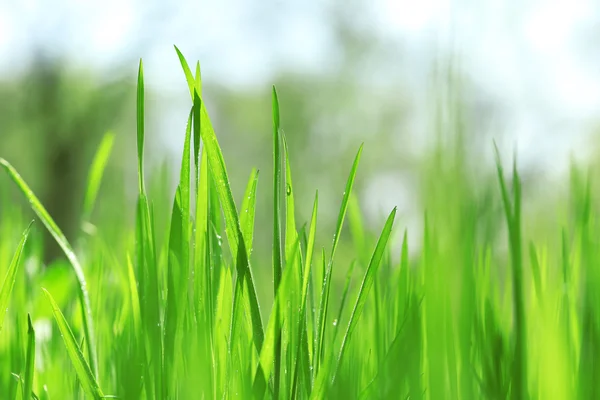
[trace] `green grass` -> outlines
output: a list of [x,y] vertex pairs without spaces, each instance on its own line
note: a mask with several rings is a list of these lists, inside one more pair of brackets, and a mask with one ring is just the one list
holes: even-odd
[[[284,131],[286,110],[280,110],[277,90],[273,87],[271,112],[273,122],[272,219],[265,223],[255,219],[259,186],[259,171],[251,170],[242,199],[235,201],[224,156],[203,99],[199,63],[193,73],[183,55],[176,49],[191,98],[179,178],[170,209],[159,208],[144,174],[145,104],[143,65],[139,64],[137,95],[137,154],[138,190],[135,221],[122,221],[117,247],[94,222],[94,208],[102,199],[102,177],[113,147],[114,135],[105,135],[90,168],[81,217],[82,238],[71,244],[11,163],[0,158],[2,170],[16,185],[0,180],[0,392],[2,399],[68,399],[117,397],[123,399],[320,398],[467,399],[588,399],[600,396],[600,252],[593,178],[573,166],[567,196],[540,219],[536,210],[524,207],[521,178],[514,162],[511,177],[506,176],[500,156],[477,169],[482,177],[473,177],[460,124],[437,125],[444,132],[421,167],[418,193],[423,211],[423,232],[408,232],[394,207],[387,219],[375,221],[380,231],[367,230],[355,189],[363,147],[359,145],[346,182],[330,182],[343,193],[333,230],[320,221],[319,194],[315,192],[309,221],[297,220],[297,195],[292,172],[292,154]],[[68,262],[42,267],[41,233],[44,226],[56,238]],[[257,258],[252,255],[257,231],[272,232],[272,261]],[[27,227],[29,211],[8,200],[13,192],[27,200],[40,223]],[[165,233],[156,226],[161,220],[169,220]],[[273,304],[258,304],[265,292]],[[272,269],[272,280],[263,272]]]

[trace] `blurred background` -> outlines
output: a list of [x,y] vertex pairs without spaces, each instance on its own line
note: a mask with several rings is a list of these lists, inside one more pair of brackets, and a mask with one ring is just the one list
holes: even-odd
[[[439,138],[459,133],[473,173],[493,162],[493,138],[507,157],[516,149],[525,180],[535,176],[537,197],[544,198],[556,189],[550,183],[567,172],[571,158],[593,160],[598,153],[595,143],[600,122],[600,4],[591,0],[499,1],[404,0],[206,1],[107,0],[103,2],[20,0],[0,0],[0,154],[16,166],[69,237],[77,236],[86,175],[94,153],[105,131],[116,133],[116,142],[93,220],[108,232],[126,219],[133,224],[133,204],[137,193],[135,151],[135,79],[139,57],[144,59],[147,94],[147,166],[156,204],[168,215],[181,153],[189,104],[188,88],[172,45],[176,44],[190,61],[201,60],[204,98],[225,155],[236,198],[239,202],[252,166],[261,170],[259,185],[258,232],[255,255],[268,257],[272,153],[270,92],[272,83],[278,87],[282,112],[282,125],[289,139],[299,221],[308,221],[314,190],[319,189],[323,224],[333,224],[350,165],[360,143],[366,143],[355,190],[367,225],[376,230],[391,207],[398,205],[405,226],[418,231],[422,217],[420,172]],[[48,262],[61,253],[48,241],[46,256]]]

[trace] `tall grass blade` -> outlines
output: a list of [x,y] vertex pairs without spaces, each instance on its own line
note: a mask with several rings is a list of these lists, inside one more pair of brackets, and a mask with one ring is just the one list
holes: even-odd
[[331,254],[324,280],[319,307],[318,330],[318,334],[313,367],[316,375],[318,374],[319,364],[323,357],[324,345],[326,330],[326,321],[329,303],[329,295],[331,284],[332,268],[334,258],[347,210],[359,163],[363,148],[363,145],[361,145],[355,157],[345,188],[334,234]]
[[[174,46],[176,52],[184,72],[190,93],[191,99],[193,102],[194,98],[194,92],[196,89],[196,77],[199,81],[199,73],[195,78],[192,72],[186,59],[177,46]],[[197,90],[198,94],[201,95],[201,90]],[[197,70],[199,72],[199,64]]]
[[[254,341],[258,354],[264,340],[264,333],[258,300],[249,262],[248,252],[244,244],[244,240],[237,211],[233,197],[223,156],[211,122],[205,107],[201,99],[199,90],[201,86],[199,74],[195,79],[183,54],[175,47],[186,77],[195,112],[199,114],[200,135],[207,155],[210,170],[214,177],[216,188],[226,222],[226,233],[232,256],[236,258],[236,268],[238,273],[236,293],[244,293],[243,300],[249,310],[252,322]],[[233,339],[236,335],[238,322],[236,316],[239,312],[239,298],[234,293],[232,330],[230,337],[230,343],[233,347]],[[243,285],[246,290],[241,290]]]
[[242,203],[241,208],[240,224],[245,243],[246,248],[248,252],[248,257],[250,257],[252,253],[254,233],[254,226],[256,202],[256,192],[259,174],[259,170],[253,169],[250,175]]
[[137,104],[136,108],[137,112],[137,155],[138,165],[139,187],[139,191],[141,194],[145,194],[143,162],[145,134],[145,126],[144,128],[145,119],[144,110],[145,106],[145,102],[143,64],[142,60],[140,59],[138,71],[137,94]]
[[[160,301],[161,297],[156,258],[156,246],[154,237],[154,223],[145,187],[143,158],[145,137],[144,122],[145,117],[143,64],[140,59],[138,74],[137,99],[137,144],[139,193],[136,218],[136,256],[139,269],[140,307],[145,336],[145,345],[148,365],[153,368],[146,369],[146,390],[151,393],[157,398],[163,395],[163,329],[161,321]],[[149,376],[152,370],[153,377]]]
[[87,183],[87,187],[84,200],[83,213],[83,220],[88,222],[91,217],[94,206],[96,202],[97,196],[107,163],[113,147],[115,136],[113,132],[107,132],[103,137],[94,157],[89,173]]
[[35,367],[35,349],[36,345],[35,340],[35,332],[32,324],[30,314],[27,315],[28,329],[27,333],[28,341],[26,355],[26,361],[23,385],[23,398],[27,399],[31,398],[33,390],[33,383]]
[[[276,297],[279,289],[282,273],[282,244],[281,221],[281,192],[282,186],[280,136],[280,121],[279,106],[277,94],[275,87],[273,85],[272,92],[273,143],[273,240],[272,257],[273,279],[273,287],[274,297]],[[276,332],[276,340],[274,350],[274,397],[279,398],[281,359],[282,346],[280,333]],[[275,326],[279,327],[279,318],[281,318],[279,308],[272,308],[275,315]]]
[[16,276],[24,247],[28,237],[33,221],[32,221],[23,233],[8,269],[6,275],[0,288],[0,333],[2,330],[3,324],[12,291],[16,280]]
[[382,232],[377,242],[377,244],[368,266],[361,284],[356,302],[351,314],[347,329],[342,341],[336,367],[333,373],[332,381],[336,379],[337,372],[345,354],[346,345],[356,326],[368,297],[370,290],[374,283],[378,269],[384,254],[389,238],[391,234],[396,213],[396,207],[390,214],[385,224]]
[[104,396],[89,365],[86,360],[73,333],[64,316],[53,298],[47,290],[42,289],[47,298],[51,306],[56,321],[62,336],[68,353],[80,383],[87,394],[95,399],[102,399]]
[[[259,353],[264,339],[264,334],[259,305],[246,248],[245,249],[244,241],[235,204],[231,190],[223,156],[207,112],[204,106],[198,100],[196,104],[201,104],[201,133],[207,156],[210,170],[214,177],[217,191],[225,219],[226,227],[226,232],[231,253],[236,259],[236,266],[238,274],[239,285],[244,285],[244,299],[249,307],[253,330],[254,343]],[[232,337],[235,337],[235,320],[232,326],[234,328]],[[234,308],[240,307],[234,298]]]

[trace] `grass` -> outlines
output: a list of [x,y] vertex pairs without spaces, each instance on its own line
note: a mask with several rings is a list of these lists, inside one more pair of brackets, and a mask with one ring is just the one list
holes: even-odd
[[[297,221],[290,155],[276,89],[272,91],[273,123],[272,226],[254,225],[259,172],[251,171],[242,202],[235,203],[225,161],[203,99],[199,63],[193,73],[183,55],[176,49],[191,96],[178,184],[170,210],[157,208],[144,176],[145,110],[143,63],[139,65],[137,96],[137,146],[138,196],[134,230],[124,221],[116,248],[101,229],[93,229],[95,207],[115,137],[110,132],[102,141],[90,170],[81,221],[84,233],[76,243],[70,244],[25,181],[7,160],[0,159],[0,167],[17,186],[0,185],[0,309],[9,311],[0,315],[0,391],[2,399],[120,398],[124,399],[267,398],[393,398],[586,399],[598,397],[600,372],[600,283],[595,194],[590,177],[573,166],[568,199],[559,205],[556,219],[544,214],[554,230],[536,230],[539,220],[524,212],[521,179],[515,162],[510,179],[506,175],[498,151],[495,166],[478,179],[473,179],[460,127],[447,127],[451,141],[440,139],[422,169],[420,197],[424,211],[422,235],[406,231],[393,208],[377,233],[366,229],[354,189],[363,147],[359,147],[344,188],[341,182],[333,182],[343,193],[333,233],[319,226],[319,195],[315,192],[310,221]],[[254,278],[256,268],[267,269],[270,262],[251,257],[256,229],[272,229],[272,282]],[[47,228],[62,248],[68,264],[41,267],[41,226]],[[42,224],[27,225],[25,215],[29,215],[5,195],[16,187]],[[272,307],[259,306],[259,293],[272,293]],[[157,217],[170,221],[166,232],[157,231]],[[318,248],[317,242],[331,239],[331,248]]]

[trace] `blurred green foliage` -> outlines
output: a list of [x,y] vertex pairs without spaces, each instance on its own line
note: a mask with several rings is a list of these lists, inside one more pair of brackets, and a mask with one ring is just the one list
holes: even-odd
[[[131,86],[124,81],[98,82],[93,74],[70,70],[62,61],[40,57],[29,68],[10,79],[0,79],[0,129],[0,147],[3,155],[14,163],[27,178],[67,236],[72,239],[78,237],[80,227],[77,219],[82,209],[83,190],[88,166],[103,134],[110,129],[120,132],[126,131],[133,110]],[[122,181],[123,169],[127,166],[123,158],[125,147],[121,142],[108,174],[109,183],[115,179]],[[45,259],[49,262],[62,254],[49,235],[45,243]]]

